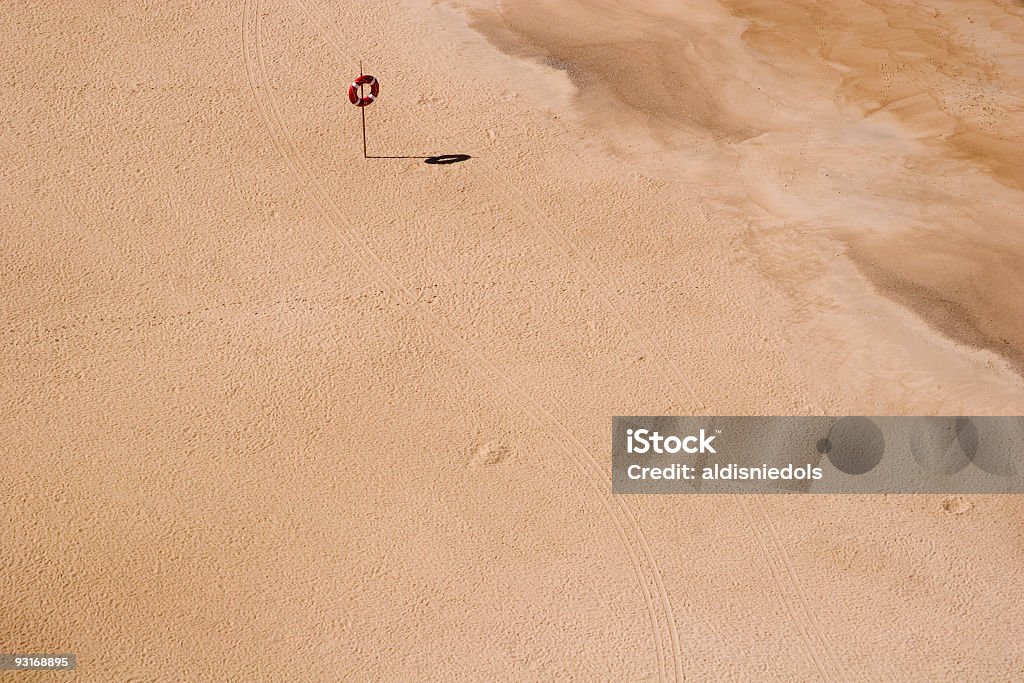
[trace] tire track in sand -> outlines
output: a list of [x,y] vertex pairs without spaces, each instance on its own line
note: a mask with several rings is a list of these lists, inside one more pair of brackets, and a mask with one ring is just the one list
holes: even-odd
[[[510,200],[508,207],[526,222],[535,226],[547,240],[584,278],[595,292],[618,317],[620,323],[641,349],[659,362],[652,364],[669,386],[679,407],[695,405],[702,409],[706,408],[678,368],[606,279],[598,267],[569,240],[534,199],[506,181],[507,191],[497,176],[497,171],[484,159],[476,159],[488,171],[482,174],[492,188]],[[775,530],[770,515],[757,498],[752,512],[741,496],[733,494],[732,498],[739,508],[754,540],[764,559],[772,581],[807,651],[810,660],[823,680],[833,680],[829,667],[840,679],[844,678],[829,640],[820,625],[796,573],[792,559]],[[357,64],[344,50],[345,42],[338,35],[333,24],[312,0],[295,0],[330,38],[327,42],[343,60]],[[682,679],[681,647],[671,606],[659,569],[656,574],[660,592],[664,592],[677,679]],[[430,137],[418,119],[412,119],[410,125],[426,138]],[[654,556],[637,520],[633,518],[647,552]],[[534,209],[531,214],[516,207],[518,202]],[[766,530],[765,536],[772,542],[766,544],[757,522]],[[797,596],[798,608],[793,605],[793,593]],[[778,565],[787,568],[784,573],[776,570]],[[749,306],[750,298],[748,291],[744,296]],[[823,652],[829,666],[819,657]],[[578,154],[573,150],[568,150],[578,159]]]
[[[811,637],[817,641],[826,661],[819,661],[815,647],[806,639],[808,651],[819,665],[819,670],[825,680],[832,680],[837,677],[841,680],[845,680],[845,675],[837,660],[834,652],[819,622],[797,575],[795,567],[778,534],[764,505],[764,495],[752,495],[754,505],[761,520],[766,528],[768,536],[775,548],[799,602],[801,610],[805,616]],[[783,599],[787,604],[787,609],[793,612],[784,594]],[[782,585],[784,581],[776,580],[777,585]],[[758,533],[751,525],[755,535]],[[828,671],[829,666],[832,671]]]
[[[546,410],[428,309],[417,303],[417,299],[359,236],[302,158],[282,118],[268,81],[262,43],[260,0],[244,0],[241,27],[243,55],[248,82],[258,109],[274,146],[334,234],[367,274],[372,277],[415,319],[456,356],[471,361],[485,381],[494,388],[515,398],[519,408],[536,423],[548,431],[584,474],[591,473],[586,479],[608,514],[621,544],[627,555],[643,597],[655,639],[658,658],[658,672],[660,680],[669,680],[661,622],[673,625],[670,613],[660,614],[658,605],[652,597],[651,583],[655,584],[661,610],[666,609],[668,597],[649,546],[631,514],[610,493],[610,479],[581,442]],[[681,673],[681,664],[676,658],[675,670]],[[638,548],[630,541],[630,533],[636,541]]]
[[[835,679],[820,656],[820,651],[824,651],[834,671],[840,671],[827,647],[816,648],[813,639],[823,639],[823,633],[810,611],[806,598],[799,586],[791,563],[775,532],[768,514],[760,505],[756,495],[754,497],[757,516],[766,528],[766,534],[776,549],[777,561],[758,526],[757,521],[741,494],[730,494],[741,509],[756,543],[764,556],[771,579],[780,593],[783,604],[812,662],[823,680],[830,681]],[[786,573],[794,584],[794,588],[805,611],[805,618],[801,619],[798,611],[784,587]]]

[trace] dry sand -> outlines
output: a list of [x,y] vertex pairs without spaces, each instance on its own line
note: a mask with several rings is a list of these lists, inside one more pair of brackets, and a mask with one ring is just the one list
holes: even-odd
[[[1024,546],[1018,497],[613,498],[609,493],[609,416],[619,414],[1016,414],[1022,412],[1021,199],[1022,9],[1019,2],[817,3],[555,1],[392,2],[242,0],[229,3],[11,2],[0,14],[0,194],[2,299],[0,523],[7,533],[0,562],[0,651],[77,652],[80,670],[64,679],[111,680],[1010,680],[1024,676]],[[367,112],[372,156],[361,159],[358,113],[343,98],[360,59],[383,81],[382,98]],[[472,160],[440,167],[414,157],[465,152]]]

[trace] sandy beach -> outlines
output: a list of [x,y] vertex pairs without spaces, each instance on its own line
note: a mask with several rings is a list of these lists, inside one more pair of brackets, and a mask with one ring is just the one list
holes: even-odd
[[[290,680],[345,681],[1012,680],[1023,677],[1024,501],[1012,496],[611,496],[608,427],[612,415],[1012,415],[1024,412],[1024,166],[1024,6],[1011,0],[822,2],[539,0],[365,1],[240,0],[198,3],[13,2],[0,13],[0,213],[1,523],[8,532],[0,562],[0,652],[76,652],[78,670],[59,674],[3,673],[13,680]],[[368,159],[363,159],[359,111],[345,97],[360,64],[381,80],[381,98],[366,110]],[[425,164],[427,156],[469,154],[460,164]]]

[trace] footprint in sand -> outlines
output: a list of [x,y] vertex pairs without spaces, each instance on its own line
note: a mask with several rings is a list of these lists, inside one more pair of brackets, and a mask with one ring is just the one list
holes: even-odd
[[945,499],[942,504],[942,508],[948,513],[958,515],[964,514],[973,509],[973,504],[969,501],[960,497],[951,497]]
[[472,464],[478,466],[487,466],[500,464],[508,459],[512,454],[511,449],[503,444],[496,442],[489,442],[479,446],[474,449],[472,460]]

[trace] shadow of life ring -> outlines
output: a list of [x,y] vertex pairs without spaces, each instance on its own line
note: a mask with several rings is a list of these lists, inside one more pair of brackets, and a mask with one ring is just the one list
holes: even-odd
[[[380,86],[379,82],[373,75],[360,75],[350,86],[348,92],[348,96],[351,103],[358,107],[365,107],[373,103],[379,94]],[[360,86],[365,86],[370,88],[370,94],[360,97]]]
[[447,155],[442,155],[426,158],[424,164],[444,165],[458,163],[470,159],[472,156],[465,154],[445,154]]

